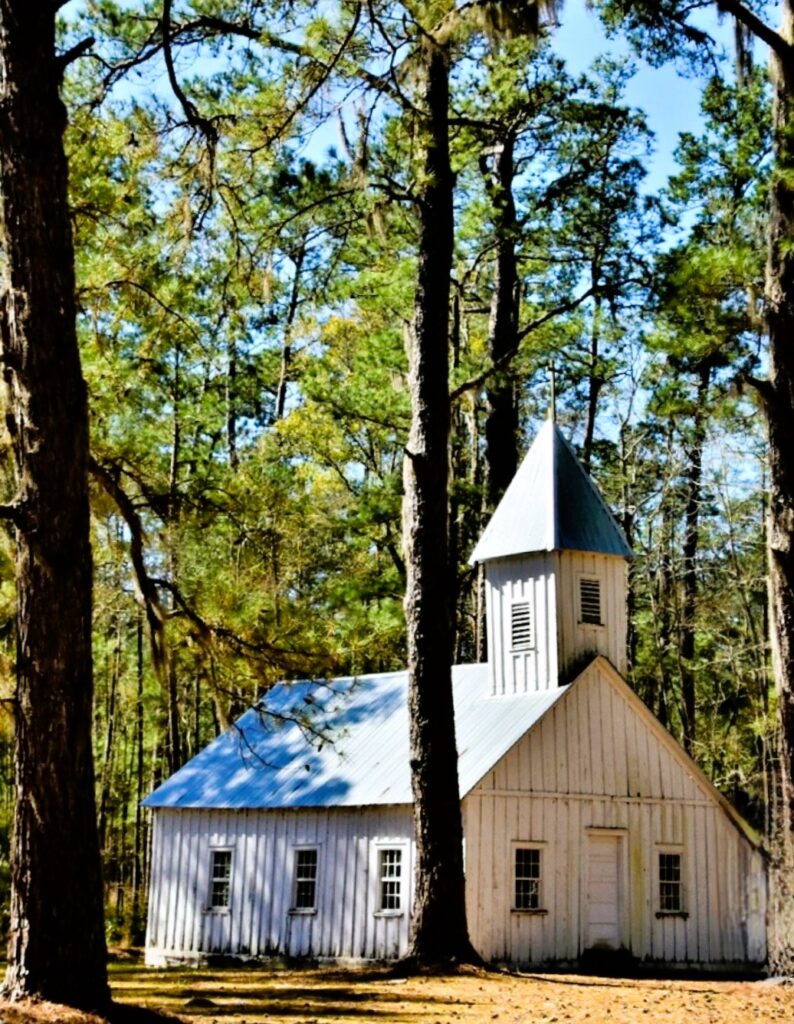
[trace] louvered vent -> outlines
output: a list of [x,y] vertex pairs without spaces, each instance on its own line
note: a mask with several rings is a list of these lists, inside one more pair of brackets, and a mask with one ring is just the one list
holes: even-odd
[[600,584],[599,579],[580,578],[580,600],[581,622],[591,624],[602,625],[601,615]]
[[532,648],[532,636],[530,606],[529,602],[516,602],[511,605],[511,650],[526,650]]

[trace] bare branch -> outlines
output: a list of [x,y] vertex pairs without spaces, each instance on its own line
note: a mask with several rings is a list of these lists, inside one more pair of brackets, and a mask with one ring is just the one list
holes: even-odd
[[95,44],[95,37],[89,36],[79,42],[66,51],[56,57],[56,64],[62,73],[68,66],[86,53]]
[[214,162],[215,150],[218,139],[218,131],[214,121],[203,116],[182,89],[177,77],[174,64],[172,48],[172,31],[171,22],[172,0],[163,0],[162,26],[163,42],[163,51],[168,79],[175,97],[184,111],[188,124],[199,130],[206,140],[210,159],[210,181],[214,175]]

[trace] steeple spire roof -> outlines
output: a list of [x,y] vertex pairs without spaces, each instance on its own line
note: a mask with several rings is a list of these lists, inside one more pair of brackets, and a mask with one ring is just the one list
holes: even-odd
[[631,551],[623,532],[573,450],[554,421],[550,418],[543,425],[486,527],[470,558],[470,563],[540,551],[571,550],[601,553],[631,558]]

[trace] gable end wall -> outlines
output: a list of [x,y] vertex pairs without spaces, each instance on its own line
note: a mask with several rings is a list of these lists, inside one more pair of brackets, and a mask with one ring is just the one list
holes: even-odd
[[[742,834],[707,788],[663,742],[620,690],[604,664],[596,661],[546,716],[505,755],[464,800],[464,826],[467,838],[467,906],[474,945],[488,958],[533,963],[576,960],[588,943],[588,836],[601,834],[613,836],[620,850],[620,897],[624,945],[639,959],[671,963],[711,965],[761,963],[765,960],[765,869],[763,856]],[[513,841],[537,843],[543,856],[542,889],[545,914],[513,912]],[[658,916],[658,854],[663,848],[682,853],[686,917]]]

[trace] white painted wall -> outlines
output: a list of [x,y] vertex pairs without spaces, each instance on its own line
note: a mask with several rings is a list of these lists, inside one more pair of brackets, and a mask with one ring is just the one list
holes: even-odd
[[[471,934],[479,951],[488,959],[531,963],[575,961],[592,936],[589,891],[594,871],[589,856],[598,838],[615,843],[620,890],[616,895],[624,945],[639,959],[671,963],[723,965],[765,960],[766,883],[763,856],[741,833],[697,775],[687,769],[672,739],[660,740],[661,727],[637,713],[603,669],[594,667],[503,759],[463,801],[467,854],[467,907]],[[542,849],[542,913],[513,911],[512,845],[518,840]],[[658,853],[664,849],[682,853],[685,917],[658,916]]]
[[[463,801],[468,918],[473,945],[488,959],[530,963],[575,961],[594,935],[590,890],[595,879],[602,916],[611,913],[608,886],[616,878],[614,927],[633,956],[657,962],[719,966],[765,960],[765,865],[761,854],[741,832],[715,793],[669,736],[603,661],[596,661],[544,718],[491,769]],[[283,954],[369,959],[398,956],[407,949],[409,913],[378,915],[377,845],[382,840],[405,849],[407,897],[411,898],[413,861],[411,808],[386,807],[274,811],[155,810],[146,962],[151,965],[221,953],[248,956]],[[516,841],[538,846],[542,852],[542,913],[513,911],[513,848]],[[290,915],[294,848],[314,844],[319,850],[317,914]],[[686,917],[658,917],[658,855],[661,849],[682,853]],[[231,906],[228,911],[207,911],[211,848],[233,850]],[[600,850],[600,865],[590,856]]]
[[[381,959],[396,956],[406,948],[413,886],[412,816],[410,806],[351,809],[268,811],[243,810],[155,810],[146,952],[146,963],[155,967],[173,960],[197,960],[211,954],[258,956],[277,954]],[[403,913],[390,915],[380,914],[375,852],[380,842],[403,847],[406,891]],[[294,848],[308,845],[318,846],[317,913],[291,913]],[[208,910],[211,849],[224,848],[233,850],[230,909]]]
[[[623,557],[566,551],[537,553],[493,560],[485,563],[485,581],[490,693],[494,695],[522,693],[553,688],[569,680],[570,672],[583,665],[588,658],[598,654],[605,656],[623,674],[626,670],[627,617],[626,612],[627,565]],[[582,624],[579,614],[579,582],[582,575],[599,579],[603,625]],[[530,650],[513,651],[511,647],[511,605],[517,601],[529,601],[533,627],[533,645]]]
[[[557,686],[557,606],[555,592],[555,571],[557,556],[552,553],[540,553],[485,562],[485,583],[490,693],[494,695],[534,692]],[[533,626],[533,647],[529,650],[516,652],[511,649],[511,603],[529,600]]]
[[[559,671],[563,677],[569,677],[570,670],[576,666],[581,667],[588,657],[599,654],[607,658],[622,675],[627,672],[627,581],[628,563],[621,557],[584,552],[565,551],[555,553],[556,603],[557,607]],[[603,625],[599,626],[582,623],[579,619],[579,581],[582,575],[599,579],[601,586],[601,602]]]

